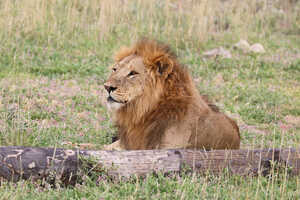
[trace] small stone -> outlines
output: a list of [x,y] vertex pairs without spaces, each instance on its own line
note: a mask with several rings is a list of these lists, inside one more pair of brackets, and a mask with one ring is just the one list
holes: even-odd
[[223,58],[230,58],[232,57],[230,51],[227,50],[222,47],[218,47],[220,48],[216,48],[205,52],[203,54],[204,57],[211,58],[219,57],[219,56]]
[[35,162],[33,162],[29,164],[28,167],[29,168],[31,169],[36,167]]
[[256,44],[251,45],[250,50],[251,51],[255,53],[265,53],[265,50],[263,46],[259,43],[254,43]]
[[248,52],[250,50],[250,46],[249,44],[246,40],[242,39],[238,42],[239,43],[234,44],[233,48],[235,49],[242,50],[244,52]]

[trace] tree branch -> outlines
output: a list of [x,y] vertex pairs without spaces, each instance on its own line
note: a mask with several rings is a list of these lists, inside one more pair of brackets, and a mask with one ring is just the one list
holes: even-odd
[[212,151],[176,150],[152,150],[130,151],[108,151],[72,150],[57,148],[49,148],[27,147],[8,146],[6,147],[0,147],[0,177],[12,181],[17,181],[21,179],[44,179],[51,182],[58,179],[67,184],[75,184],[81,171],[84,170],[96,171],[100,176],[102,172],[112,177],[129,177],[132,175],[142,176],[152,172],[160,172],[164,173],[171,172],[180,172],[184,169],[188,169],[196,173],[210,173],[217,174],[222,173],[226,169],[228,173],[240,175],[265,175],[270,174],[274,167],[285,169],[289,175],[300,175],[300,149],[285,149],[241,150],[216,150]]

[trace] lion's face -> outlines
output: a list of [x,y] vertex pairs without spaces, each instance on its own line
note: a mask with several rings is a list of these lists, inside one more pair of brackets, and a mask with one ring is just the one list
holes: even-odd
[[138,98],[142,95],[144,91],[145,83],[147,80],[147,70],[143,62],[143,58],[139,56],[133,55],[129,55],[120,61],[111,66],[112,71],[108,79],[104,84],[104,86],[107,91],[109,96],[108,96],[107,100],[109,107],[115,110],[120,108],[130,102]]

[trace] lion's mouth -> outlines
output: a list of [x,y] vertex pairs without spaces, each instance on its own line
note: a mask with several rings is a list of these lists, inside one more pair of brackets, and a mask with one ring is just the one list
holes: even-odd
[[113,97],[109,96],[107,99],[107,102],[112,103],[117,103],[124,104],[128,101],[123,102],[115,100]]

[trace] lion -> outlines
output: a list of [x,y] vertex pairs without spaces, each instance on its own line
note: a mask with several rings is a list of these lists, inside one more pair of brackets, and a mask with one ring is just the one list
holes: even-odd
[[171,51],[169,46],[158,41],[144,38],[140,40],[131,47],[122,48],[115,56],[115,63],[111,68],[112,71],[104,86],[108,94],[107,103],[113,115],[113,122],[118,131],[118,140],[111,144],[104,147],[107,150],[137,150],[160,149],[203,149],[207,150],[218,149],[239,149],[240,145],[240,136],[239,129],[235,121],[219,111],[217,107],[209,102],[206,97],[200,95],[187,68],[178,62],[176,55]]

